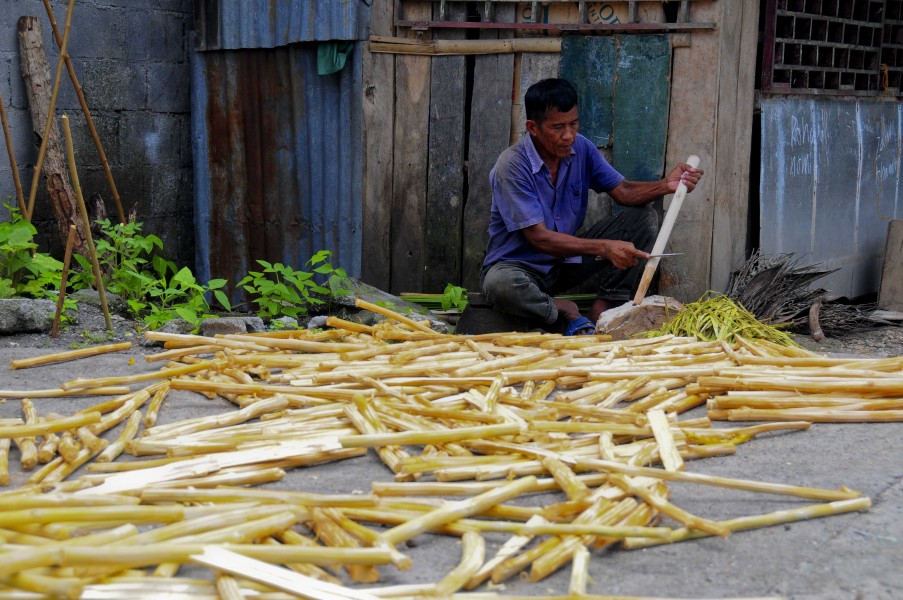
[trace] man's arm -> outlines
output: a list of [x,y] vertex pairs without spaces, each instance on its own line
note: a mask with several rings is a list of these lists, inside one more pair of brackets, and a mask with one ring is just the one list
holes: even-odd
[[685,182],[688,192],[692,192],[704,172],[700,169],[696,169],[685,163],[679,163],[664,179],[651,182],[640,182],[625,180],[608,193],[616,203],[626,206],[641,206],[663,195],[675,192],[680,182]]
[[601,257],[609,261],[618,269],[625,269],[636,265],[639,258],[648,258],[649,254],[635,248],[632,243],[618,240],[598,239],[586,239],[550,230],[541,222],[521,230],[532,247],[538,251],[553,256],[562,258],[577,256],[596,256]]

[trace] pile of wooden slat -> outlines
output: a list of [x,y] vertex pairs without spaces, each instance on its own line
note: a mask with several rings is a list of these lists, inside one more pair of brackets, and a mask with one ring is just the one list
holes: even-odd
[[[870,500],[844,487],[831,490],[686,473],[686,460],[734,453],[738,445],[765,431],[807,429],[812,421],[898,421],[903,419],[903,359],[833,359],[770,344],[740,340],[733,344],[666,337],[614,342],[603,336],[565,337],[534,332],[463,337],[435,333],[426,326],[389,312],[390,320],[372,327],[331,318],[326,330],[206,337],[148,332],[147,337],[165,342],[167,349],[147,360],[166,362],[161,371],[115,378],[77,379],[40,395],[119,393],[112,399],[70,416],[36,414],[28,392],[0,391],[1,397],[22,398],[22,418],[0,424],[4,475],[12,440],[19,449],[23,468],[35,468],[27,485],[0,494],[0,580],[6,587],[66,597],[111,593],[133,598],[185,584],[193,597],[279,597],[273,590],[319,598],[441,597],[507,579],[525,570],[535,582],[571,563],[571,594],[585,593],[588,549],[643,547],[869,508]],[[813,505],[721,522],[691,514],[670,502],[667,481],[680,481],[811,499]],[[394,482],[373,482],[370,494],[322,494],[249,487],[282,479],[286,470],[357,457],[372,449],[394,475]],[[418,568],[404,552],[405,542],[428,532],[462,537],[461,564],[433,584],[379,588],[380,570]],[[156,416],[170,390],[188,390],[232,401],[236,410],[159,425]],[[174,578],[188,562],[209,566],[218,576],[214,582]],[[511,535],[494,557],[486,557],[484,533]],[[520,500],[537,492],[558,492],[557,501],[538,508]],[[712,427],[711,419],[769,422],[745,427]],[[708,416],[688,418],[683,413],[708,403]],[[22,368],[59,360],[58,355],[11,366]],[[140,458],[116,461],[122,451]],[[84,474],[72,480],[74,471],[85,464]]]

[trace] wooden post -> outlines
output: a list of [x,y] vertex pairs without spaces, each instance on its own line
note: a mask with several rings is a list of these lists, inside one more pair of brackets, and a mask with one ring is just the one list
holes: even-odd
[[[39,138],[41,142],[28,202],[26,219],[30,221],[34,206],[39,175],[47,149],[47,143],[53,124],[53,119],[62,73],[63,57],[67,49],[69,36],[71,29],[71,20],[74,8],[74,0],[71,0],[67,14],[66,31],[60,53],[49,103],[48,113],[51,118],[45,123],[45,128]],[[43,50],[43,39],[40,46]],[[20,29],[22,24],[22,19],[20,19]],[[34,21],[39,24],[39,20]]]
[[[45,177],[52,206],[57,218],[58,234],[62,244],[66,243],[70,223],[76,225],[75,251],[86,255],[86,232],[81,224],[77,203],[68,176],[59,132],[53,121],[48,93],[51,87],[49,69],[44,49],[40,21],[35,17],[22,17],[19,21],[19,31],[22,71],[31,110],[33,129],[45,148],[45,154],[40,170]],[[26,206],[28,214],[22,215],[30,220],[32,207]],[[36,164],[35,178],[39,176],[39,168]]]
[[112,331],[111,319],[107,303],[105,291],[103,284],[102,275],[90,230],[88,216],[78,179],[71,133],[67,116],[63,114],[62,119],[65,136],[68,159],[78,205],[83,225],[87,234],[86,240],[88,249],[88,255],[92,263],[95,280],[95,287],[98,292],[107,330]]
[[[425,243],[424,226],[427,195],[431,57],[406,55],[395,58],[395,83],[396,87],[393,159],[393,191],[390,210],[391,252],[390,290],[394,293],[422,290],[425,264]],[[412,20],[430,20],[432,12],[431,2],[410,2],[405,4],[405,16]],[[417,38],[419,33],[409,29],[407,36]]]
[[[457,283],[460,279],[462,218],[464,202],[465,100],[467,81],[466,56],[436,56],[431,59],[427,192],[425,216],[425,269],[421,289],[425,292],[442,292],[448,283]],[[478,40],[464,40],[464,30],[443,30],[434,32],[434,36],[443,36],[441,42]],[[455,21],[466,21],[466,6],[452,6],[444,18]]]
[[[394,124],[394,103],[395,56],[365,52],[363,58],[363,111],[364,125],[363,132],[364,154],[362,236],[361,276],[370,284],[383,289],[388,289],[390,285],[391,251],[390,227],[393,190],[393,162],[394,154],[392,147]],[[394,3],[390,0],[378,0],[372,3],[370,28],[374,35],[390,36],[394,34]]]

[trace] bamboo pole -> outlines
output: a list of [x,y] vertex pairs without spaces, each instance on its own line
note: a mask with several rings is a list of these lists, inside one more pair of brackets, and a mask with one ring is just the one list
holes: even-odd
[[561,38],[518,38],[494,40],[427,40],[423,41],[406,38],[402,38],[370,35],[369,50],[374,53],[385,53],[409,55],[441,56],[446,55],[479,55],[520,53],[524,52],[539,53],[561,53]]
[[395,545],[407,541],[419,534],[460,518],[480,513],[489,508],[525,493],[536,483],[536,477],[529,476],[511,482],[504,486],[478,495],[464,501],[452,502],[397,526],[385,532],[382,537],[388,542]]
[[43,0],[44,5],[53,31],[55,40],[61,51],[61,59],[65,61],[66,67],[80,104],[91,136],[96,148],[115,202],[120,223],[124,225],[126,220],[120,197],[110,168],[108,160],[102,145],[83,91],[73,67],[71,59],[68,53],[63,51],[64,38],[60,34],[53,10],[49,0]]
[[631,466],[608,460],[577,460],[575,466],[582,469],[600,469],[605,471],[638,477],[648,477],[674,481],[683,481],[736,489],[830,501],[851,499],[859,497],[861,493],[844,488],[840,490],[831,490],[730,478],[720,477],[688,472],[674,471],[645,467]]
[[[71,30],[71,24],[74,11],[75,0],[69,0],[63,38],[60,47],[60,57],[58,61],[45,128],[42,137],[37,161],[35,165],[33,178],[24,218],[30,222],[32,219],[35,201],[42,165],[46,154],[54,119],[54,115],[59,92],[62,70],[64,62],[63,58],[66,54]],[[90,234],[86,230],[86,235]]]
[[41,435],[63,431],[98,422],[102,419],[100,412],[91,412],[53,420],[30,424],[12,425],[0,426],[0,438],[16,438]]
[[438,337],[443,335],[434,331],[429,327],[391,310],[369,302],[359,298],[355,298],[355,305],[360,308],[371,311],[409,326],[418,331],[434,335]]
[[[65,248],[63,265],[56,309],[53,323],[50,335],[57,338],[65,298],[68,280],[68,274],[76,232],[76,228],[74,224],[70,224]],[[9,368],[17,368],[12,366],[12,361]]]
[[[867,498],[859,498],[832,502],[793,509],[778,511],[757,516],[737,518],[719,522],[719,524],[733,532],[742,531],[832,515],[868,510],[871,506],[871,500]],[[682,528],[674,531],[668,539],[655,539],[649,538],[624,540],[623,546],[628,549],[632,549],[696,539],[710,536],[707,532]]]
[[51,354],[25,359],[21,359],[10,361],[9,366],[10,369],[21,369],[68,361],[88,357],[109,353],[124,351],[131,348],[131,342],[118,343],[96,346],[69,351]]
[[2,95],[0,95],[0,123],[2,123],[2,127],[6,144],[12,176],[16,193],[17,204],[23,218],[27,218],[27,206],[25,202],[22,185],[19,174],[10,132],[5,104]]
[[67,114],[61,117],[63,126],[71,178],[85,232],[85,237],[89,253],[89,257],[92,262],[95,280],[95,286],[99,294],[101,306],[104,316],[107,331],[112,331],[112,325],[100,268],[92,235],[90,231],[90,222],[81,189],[77,172],[72,137]]

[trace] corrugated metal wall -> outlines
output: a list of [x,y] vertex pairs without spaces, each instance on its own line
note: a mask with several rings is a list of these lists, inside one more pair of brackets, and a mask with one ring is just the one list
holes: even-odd
[[[341,72],[322,76],[317,74],[317,43],[293,43],[265,49],[243,49],[196,52],[193,57],[192,116],[195,188],[196,270],[201,280],[220,276],[234,283],[255,267],[257,258],[301,268],[314,252],[325,249],[333,252],[332,263],[358,276],[361,260],[362,138],[361,84],[363,43],[357,42]],[[245,19],[269,20],[276,7],[293,15],[305,8],[314,11],[314,1],[285,2],[249,2],[241,9]],[[241,39],[229,27],[252,29],[253,25],[222,18],[222,39]],[[332,5],[340,16],[350,3],[367,9],[363,2],[317,2],[316,14]],[[319,35],[333,30],[325,25],[314,30]],[[261,12],[251,15],[252,3]],[[240,3],[222,1],[222,6]]]
[[363,40],[367,38],[370,15],[370,0],[195,0],[196,27],[195,32],[197,50],[208,50],[274,48],[298,42],[340,40]]
[[903,120],[903,107],[900,103],[863,100],[852,101],[825,99],[762,99],[762,141],[760,247],[764,254],[792,252],[806,264],[817,263],[841,270],[815,283],[837,294],[853,297],[876,292],[879,288],[888,224],[893,219],[903,217],[903,183],[900,176]]

